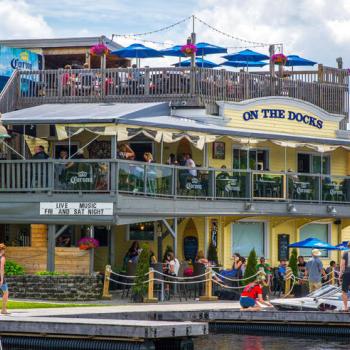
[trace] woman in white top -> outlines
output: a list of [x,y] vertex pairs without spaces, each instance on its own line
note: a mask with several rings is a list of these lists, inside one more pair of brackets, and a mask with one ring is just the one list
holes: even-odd
[[177,258],[176,259],[173,252],[169,252],[167,257],[168,267],[167,265],[168,274],[173,276],[177,276],[179,271],[180,265],[180,264]]

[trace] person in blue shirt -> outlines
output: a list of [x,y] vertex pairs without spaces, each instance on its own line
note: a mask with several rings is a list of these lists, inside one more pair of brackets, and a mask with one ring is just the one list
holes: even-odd
[[285,279],[287,265],[287,261],[283,259],[280,260],[280,265],[278,267],[278,275],[280,279]]

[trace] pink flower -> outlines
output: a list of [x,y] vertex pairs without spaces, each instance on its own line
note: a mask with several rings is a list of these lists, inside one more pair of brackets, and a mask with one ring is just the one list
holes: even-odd
[[100,43],[95,45],[90,48],[90,54],[93,55],[99,56],[106,55],[109,51],[108,47],[104,44],[102,43]]
[[192,44],[186,44],[181,47],[181,52],[188,56],[195,54],[197,52],[197,48],[196,45]]

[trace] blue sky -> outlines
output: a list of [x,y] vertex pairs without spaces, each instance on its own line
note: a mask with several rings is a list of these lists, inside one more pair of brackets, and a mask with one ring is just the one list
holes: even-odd
[[[0,0],[0,39],[27,38],[110,35],[114,33],[131,33],[149,31],[162,27],[194,14],[220,30],[238,37],[260,42],[275,43],[283,43],[285,54],[297,54],[329,66],[334,66],[336,57],[343,56],[345,67],[350,67],[350,0],[198,0],[180,0],[176,1],[162,0],[147,1],[101,0]],[[189,22],[166,32],[145,36],[146,39],[165,42],[169,45],[184,43],[191,30]],[[234,40],[219,34],[198,23],[196,29],[199,41],[205,41],[228,47],[244,46],[241,41]],[[121,44],[126,45],[136,41],[117,38]],[[160,49],[164,46],[149,43],[148,45]],[[262,48],[260,52],[267,53],[267,48]],[[220,58],[209,57],[215,61]],[[234,48],[230,52],[239,50]]]

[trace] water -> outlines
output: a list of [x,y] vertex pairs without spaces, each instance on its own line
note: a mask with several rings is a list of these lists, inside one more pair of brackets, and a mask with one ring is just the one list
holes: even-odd
[[349,339],[337,340],[334,338],[330,339],[320,338],[303,338],[299,336],[291,337],[259,336],[249,335],[227,334],[213,334],[206,337],[199,338],[194,340],[195,350],[282,350],[323,350],[346,349],[350,349]]

